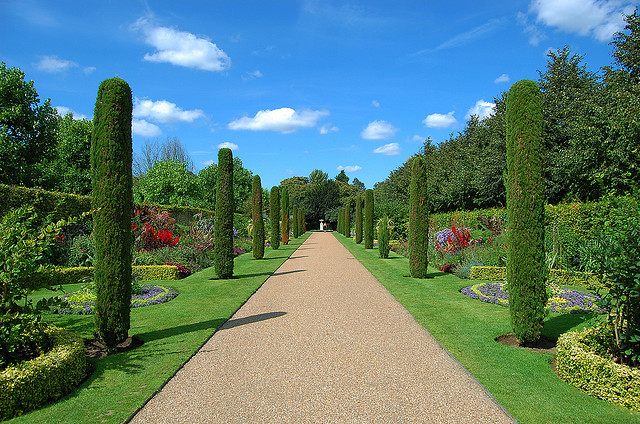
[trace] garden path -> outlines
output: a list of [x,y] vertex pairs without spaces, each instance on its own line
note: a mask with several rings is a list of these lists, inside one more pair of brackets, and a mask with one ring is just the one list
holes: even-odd
[[218,330],[200,350],[132,419],[132,423],[372,423],[509,423],[514,421],[493,398],[384,288],[330,233],[313,233],[240,309]]

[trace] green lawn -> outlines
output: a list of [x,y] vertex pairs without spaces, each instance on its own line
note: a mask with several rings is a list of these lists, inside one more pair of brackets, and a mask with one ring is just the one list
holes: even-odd
[[[391,252],[389,259],[380,259],[377,248],[366,250],[351,239],[334,233],[337,238],[436,339],[521,423],[618,423],[640,423],[640,414],[590,396],[560,380],[549,366],[553,354],[537,353],[514,347],[505,346],[493,340],[498,336],[511,332],[508,308],[482,302],[460,294],[459,290],[473,282],[432,269],[429,279],[414,279],[406,277],[409,272],[408,259]],[[544,335],[553,338],[566,331],[584,327],[592,317],[588,315],[550,314],[545,322]]]
[[[86,382],[68,396],[47,406],[6,422],[12,423],[120,423],[131,415],[167,381],[200,347],[263,283],[297,248],[308,237],[308,233],[276,251],[266,247],[264,260],[254,260],[250,252],[235,259],[234,273],[236,278],[229,280],[216,280],[213,266],[179,281],[164,281],[155,283],[172,287],[180,292],[179,296],[168,303],[132,309],[130,335],[139,337],[145,341],[144,345],[134,350],[94,361],[95,371]],[[47,320],[77,333],[86,338],[92,338],[94,329],[93,316],[45,315]],[[35,301],[44,296],[51,296],[51,292],[42,289],[32,296]],[[64,286],[67,291],[77,290],[81,285]]]

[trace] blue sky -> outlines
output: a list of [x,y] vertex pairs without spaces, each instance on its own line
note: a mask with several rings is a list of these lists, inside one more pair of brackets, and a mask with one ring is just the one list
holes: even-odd
[[264,187],[270,187],[291,176],[308,176],[313,169],[321,169],[333,178],[342,169],[371,188],[418,150],[427,136],[439,143],[461,130],[471,113],[483,116],[491,112],[493,98],[520,79],[538,79],[538,70],[544,70],[547,51],[568,45],[574,53],[582,54],[592,71],[611,64],[611,35],[623,28],[622,13],[631,13],[639,1],[618,0],[410,1],[264,1],[70,1],[0,1],[0,60],[25,72],[27,80],[33,80],[41,99],[50,98],[52,105],[80,117],[92,118],[97,89],[102,80],[117,76],[129,82],[134,96],[133,151],[139,153],[146,139],[177,137],[189,152],[198,170],[216,160],[219,146],[232,147],[248,169],[261,176]]

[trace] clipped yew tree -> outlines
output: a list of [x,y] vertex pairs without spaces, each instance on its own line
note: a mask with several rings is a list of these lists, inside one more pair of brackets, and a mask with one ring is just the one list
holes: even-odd
[[218,163],[216,189],[216,203],[214,223],[214,237],[215,241],[214,250],[214,264],[215,270],[219,278],[226,279],[233,277],[234,259],[233,232],[234,193],[233,184],[233,158],[231,149],[227,148],[221,148],[218,152]]
[[253,195],[252,214],[253,228],[252,251],[254,259],[262,259],[264,255],[265,233],[263,217],[262,187],[259,175],[255,175],[253,178]]
[[97,336],[103,344],[111,349],[127,339],[130,326],[130,312],[132,273],[132,230],[131,226],[132,212],[132,140],[131,135],[132,113],[132,93],[128,84],[120,78],[113,78],[103,81],[99,86],[95,107],[90,152],[92,188],[93,229],[95,240],[94,281],[96,290],[95,317]]
[[283,187],[281,193],[281,203],[282,225],[282,244],[287,245],[289,241],[289,230],[290,232],[289,223],[289,195],[287,187]]
[[351,222],[350,209],[351,205],[349,200],[347,200],[345,208],[345,234],[344,232],[345,237],[350,237],[351,235]]
[[374,210],[374,194],[372,189],[368,189],[365,191],[364,214],[364,226],[363,230],[364,238],[364,245],[365,249],[373,249],[374,229],[374,224],[373,220]]
[[428,244],[428,225],[429,227],[427,188],[427,181],[426,164],[422,157],[418,156],[413,159],[410,186],[410,205],[409,228],[409,253],[410,275],[414,278],[426,278],[427,274],[428,258],[427,254]]
[[544,224],[543,125],[542,96],[539,88],[535,82],[530,80],[522,80],[512,86],[507,96],[506,103],[507,183],[506,189],[508,222],[507,279],[511,320],[513,331],[522,344],[531,344],[539,339],[543,325],[547,295],[545,283],[548,272],[545,262],[544,240],[545,236]]
[[300,215],[300,221],[301,235],[305,234],[307,230],[306,227],[306,213],[304,208],[301,208]]
[[273,250],[279,249],[280,243],[280,191],[278,186],[274,186],[271,190],[270,195],[270,234],[271,246]]
[[378,243],[379,253],[381,258],[386,259],[389,257],[390,245],[390,236],[389,231],[390,221],[386,215],[378,221]]
[[355,221],[355,226],[356,236],[355,240],[356,244],[361,244],[363,239],[363,221],[362,223],[363,218],[362,213],[362,199],[359,194],[356,199]]

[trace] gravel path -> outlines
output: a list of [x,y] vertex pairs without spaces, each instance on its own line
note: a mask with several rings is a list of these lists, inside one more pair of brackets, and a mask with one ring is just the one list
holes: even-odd
[[203,347],[130,422],[137,423],[462,423],[510,423],[515,422],[483,388],[384,288],[330,233],[314,233],[215,334]]

